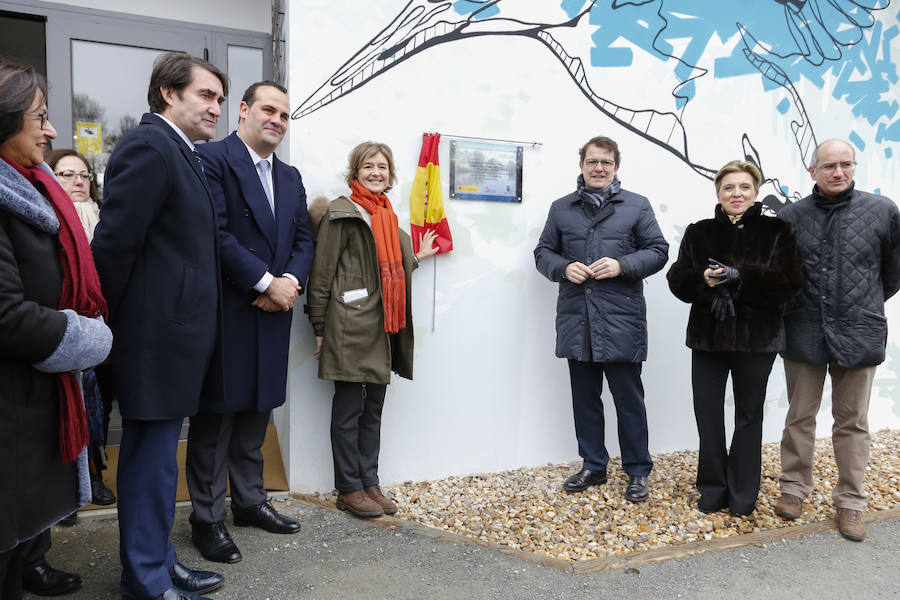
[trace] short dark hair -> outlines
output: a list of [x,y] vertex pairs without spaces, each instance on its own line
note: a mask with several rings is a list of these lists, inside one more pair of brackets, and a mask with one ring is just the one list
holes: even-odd
[[193,69],[198,68],[208,71],[219,79],[223,87],[223,95],[227,96],[229,83],[228,76],[215,66],[208,62],[183,52],[170,52],[157,57],[151,75],[148,90],[148,101],[150,112],[161,113],[166,109],[167,105],[160,88],[165,87],[171,87],[179,94],[193,81]]
[[243,102],[250,106],[255,102],[255,98],[256,90],[260,87],[272,87],[287,95],[287,90],[283,85],[268,80],[253,83],[245,91],[241,100]]
[[[78,158],[85,166],[89,173],[95,173],[87,159],[81,154],[73,149],[55,149],[48,151],[45,155],[45,161],[51,169],[55,172],[57,163],[64,157],[71,156]],[[98,206],[102,205],[99,192],[99,189],[96,176],[89,184],[89,194],[91,198]]]
[[38,91],[45,101],[47,97],[47,83],[45,77],[31,66],[9,62],[0,57],[0,145],[19,133],[24,126],[24,113],[32,106]]
[[610,138],[605,136],[596,136],[584,144],[579,150],[580,162],[583,162],[588,148],[591,145],[606,149],[612,152],[614,157],[615,166],[618,167],[620,163],[620,154],[618,146],[616,142]]

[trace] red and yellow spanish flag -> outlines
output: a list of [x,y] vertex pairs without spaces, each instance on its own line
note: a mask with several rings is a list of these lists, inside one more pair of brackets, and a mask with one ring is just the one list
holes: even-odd
[[435,245],[439,248],[438,253],[445,253],[452,250],[452,240],[443,204],[438,153],[440,133],[429,134],[425,133],[423,137],[422,147],[411,194],[411,227],[413,247],[414,252],[419,252],[419,239],[427,230],[436,232]]

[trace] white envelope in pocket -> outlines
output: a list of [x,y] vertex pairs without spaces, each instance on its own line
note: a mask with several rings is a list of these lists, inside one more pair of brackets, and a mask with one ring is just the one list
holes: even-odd
[[341,297],[343,303],[348,303],[364,298],[368,297],[368,292],[366,288],[362,288],[358,289],[350,290],[344,292]]

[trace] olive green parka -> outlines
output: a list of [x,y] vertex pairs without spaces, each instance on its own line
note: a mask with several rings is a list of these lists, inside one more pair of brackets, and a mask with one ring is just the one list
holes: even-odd
[[[373,234],[354,203],[343,195],[331,202],[319,225],[314,261],[308,283],[306,312],[312,324],[324,323],[323,342],[319,359],[318,377],[330,380],[389,384],[392,370],[403,378],[412,379],[414,338],[411,305],[411,273],[417,266],[412,250],[410,236],[403,231],[399,231],[406,290],[406,326],[395,335],[384,332],[384,313],[376,246]],[[366,297],[344,301],[344,293],[366,289]]]

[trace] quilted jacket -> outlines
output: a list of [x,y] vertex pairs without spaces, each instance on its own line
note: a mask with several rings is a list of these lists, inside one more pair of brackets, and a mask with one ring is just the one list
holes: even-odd
[[[668,247],[647,198],[622,189],[596,215],[589,217],[577,192],[556,200],[551,206],[546,224],[534,253],[537,270],[552,281],[559,282],[556,324],[557,334],[556,355],[563,358],[597,362],[643,362],[647,355],[646,307],[643,292],[643,279],[662,269],[668,258]],[[590,279],[580,285],[569,282],[564,276],[566,266],[575,260],[587,265],[604,256],[618,259],[623,273],[615,278],[599,280]]]
[[804,285],[800,293],[786,304],[784,315],[787,347],[782,356],[788,359],[813,365],[825,365],[830,359],[846,369],[877,365],[884,361],[888,323],[884,314],[884,301],[900,290],[900,212],[894,202],[883,196],[854,190],[846,206],[830,211],[817,207],[812,195],[781,209],[777,216],[792,223],[803,264]]

